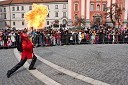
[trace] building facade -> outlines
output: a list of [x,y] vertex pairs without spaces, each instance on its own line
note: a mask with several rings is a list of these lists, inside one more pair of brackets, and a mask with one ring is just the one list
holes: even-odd
[[71,20],[74,22],[75,22],[76,17],[85,19],[86,24],[88,27],[91,23],[91,25],[96,24],[104,24],[108,22],[110,22],[110,20],[105,17],[104,17],[106,12],[105,9],[106,7],[110,7],[110,5],[116,3],[123,8],[125,8],[125,9],[122,13],[121,20],[123,23],[128,22],[128,4],[127,6],[128,0],[70,0],[68,4],[71,8],[70,10],[69,8],[69,13],[73,14],[71,15],[69,15]]
[[[47,18],[46,26],[48,26],[54,23],[55,20],[59,20],[59,24],[64,24],[68,22],[69,25],[71,26],[76,20],[76,18],[81,18],[85,20],[86,26],[89,26],[95,24],[101,24],[110,23],[110,19],[105,17],[104,16],[106,12],[105,9],[106,7],[110,7],[111,3],[116,3],[123,8],[125,8],[125,9],[122,14],[121,19],[122,23],[127,23],[128,21],[128,4],[127,6],[128,0],[9,0],[7,1],[0,2],[0,28],[13,27],[13,28],[22,29],[26,27],[27,26],[25,21],[24,20],[24,14],[32,9],[32,3],[43,4],[48,6],[49,10],[49,14]],[[70,21],[70,25],[69,23]]]
[[[13,28],[20,29],[24,29],[27,25],[27,24],[24,19],[24,14],[32,9],[32,5],[33,3],[31,3],[35,1],[33,0],[33,1],[31,0],[31,2],[29,1],[28,3],[27,0],[25,1],[27,2],[22,2],[25,0],[16,0],[18,1],[12,0],[12,2],[6,1],[2,3],[0,3],[1,4],[0,7],[0,28],[2,29],[10,27]],[[48,26],[54,23],[55,20],[59,20],[59,24],[63,24],[67,23],[68,17],[68,2],[65,0],[46,0],[40,1],[42,0],[36,0],[38,1],[34,3],[41,4],[46,5],[48,7],[49,11],[49,13],[47,17],[46,26]]]

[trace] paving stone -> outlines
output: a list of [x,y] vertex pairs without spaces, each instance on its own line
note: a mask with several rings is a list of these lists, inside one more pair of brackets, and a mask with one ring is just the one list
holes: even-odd
[[[47,65],[43,63],[37,66],[37,68],[38,70],[52,79],[53,79],[57,82],[63,85],[91,85],[91,84],[84,82],[80,80],[67,75],[61,72],[54,69]],[[39,63],[39,60],[38,61]]]
[[12,67],[18,63],[18,61],[14,55],[13,53],[13,49],[1,49],[0,52],[0,69],[1,67],[0,72],[0,85],[46,85],[37,79],[24,68],[22,67],[9,78],[6,77],[6,74],[8,70],[12,68]]
[[86,76],[87,74],[87,76],[97,80],[104,81],[102,82],[108,83],[112,85],[127,85],[128,83],[128,48],[127,44],[108,44],[102,45],[104,44],[100,44],[96,45],[74,45],[49,47],[44,47],[36,48],[35,50],[37,54],[43,58],[67,69]]

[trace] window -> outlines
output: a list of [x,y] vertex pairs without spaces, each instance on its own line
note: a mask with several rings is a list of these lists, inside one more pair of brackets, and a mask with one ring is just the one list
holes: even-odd
[[24,25],[24,21],[22,21],[22,25]]
[[66,17],[66,12],[63,12],[63,17]]
[[64,24],[67,24],[67,21],[65,19],[61,22]]
[[13,13],[12,18],[15,18],[15,14],[14,15]]
[[102,9],[102,11],[105,11],[106,8],[106,4],[103,4]]
[[58,9],[58,5],[55,5],[55,9]]
[[22,5],[21,10],[24,10],[24,6],[23,7]]
[[4,19],[6,19],[6,13],[4,13]]
[[29,6],[29,10],[32,10],[32,6]]
[[75,13],[75,17],[78,17],[77,13],[76,15]]
[[6,12],[6,8],[4,8],[4,12]]
[[17,11],[19,11],[19,6],[17,6]]
[[7,22],[5,22],[5,26],[7,26]]
[[49,25],[49,21],[47,21],[47,25]]
[[15,25],[15,22],[13,22],[13,25]]
[[75,23],[78,19],[78,14],[75,14],[74,17]]
[[47,6],[49,10],[49,5],[47,5]]
[[97,7],[97,11],[100,11],[100,5],[98,3]]
[[15,11],[15,7],[12,7],[12,11]]
[[48,18],[49,16],[49,12],[47,16]]
[[58,12],[55,12],[55,17],[58,17]]
[[21,18],[24,18],[24,12],[21,16]]
[[63,4],[63,9],[66,9],[66,4]]
[[91,4],[90,6],[90,10],[93,11],[94,11],[94,4]]
[[78,11],[78,3],[75,3],[74,6],[74,11]]

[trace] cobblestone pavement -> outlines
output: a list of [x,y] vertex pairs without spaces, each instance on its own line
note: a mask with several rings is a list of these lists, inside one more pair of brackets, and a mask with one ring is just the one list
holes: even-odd
[[[127,44],[117,45],[110,45],[106,44],[108,45],[78,45],[64,46],[48,47],[44,47],[36,48],[35,50],[38,55],[45,59],[62,67],[70,70],[75,72],[92,78],[98,80],[105,82],[112,85],[128,85],[128,46]],[[81,85],[85,85],[83,84],[78,84]],[[77,83],[76,85],[78,85]],[[42,68],[43,70],[43,67]]]
[[15,73],[14,75],[13,75],[9,78],[6,77],[6,74],[8,70],[12,68],[12,67],[18,63],[18,61],[14,55],[13,50],[14,49],[0,49],[0,85],[46,85],[40,81],[33,76],[24,68],[23,67],[21,68],[16,72]]
[[[90,77],[94,79],[99,80],[106,83],[113,85],[128,85],[128,46],[127,44],[117,45],[110,45],[106,44],[108,45],[75,45],[65,46],[45,47],[39,47],[34,49],[35,53],[45,59],[64,68],[80,74],[86,76]],[[0,73],[0,85],[46,85],[40,81],[27,71],[24,67],[20,68],[17,72],[8,79],[6,76],[6,74],[7,70],[8,70],[18,63],[18,61],[14,55],[13,50],[14,49],[0,49],[0,63],[1,61],[0,68],[1,66]],[[41,72],[52,79],[63,85],[92,85],[62,73],[48,66],[39,60],[37,60],[36,65],[37,70]]]

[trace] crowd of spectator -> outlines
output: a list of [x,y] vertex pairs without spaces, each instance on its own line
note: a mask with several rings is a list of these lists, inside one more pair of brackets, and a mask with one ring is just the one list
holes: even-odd
[[[84,44],[117,44],[128,43],[128,26],[124,27],[123,26],[117,29],[113,27],[107,26],[102,26],[104,25],[99,26],[95,26],[95,25],[90,28],[85,27],[82,29],[78,29],[74,28],[70,29],[63,28],[59,29],[50,29],[52,28],[47,29],[33,30],[29,31],[29,36],[31,40],[34,44],[36,46],[56,46],[67,45]],[[20,40],[20,35],[22,32],[22,30],[12,30],[6,29],[8,30],[0,30],[0,46],[1,48],[6,47],[16,47]]]

